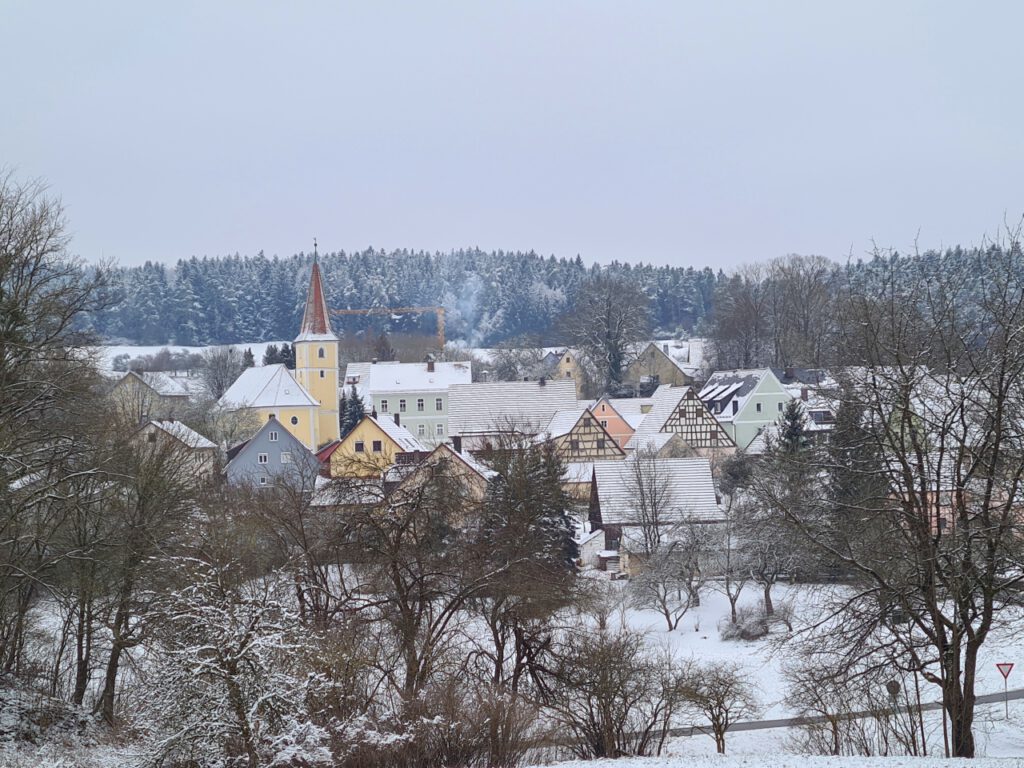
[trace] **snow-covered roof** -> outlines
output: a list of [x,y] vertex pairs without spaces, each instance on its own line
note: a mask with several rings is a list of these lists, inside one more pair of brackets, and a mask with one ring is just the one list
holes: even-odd
[[589,483],[592,479],[593,469],[595,462],[570,462],[565,465],[566,468],[564,476],[564,482],[569,483]]
[[574,379],[556,379],[542,383],[538,381],[473,383],[452,386],[449,392],[449,435],[490,434],[514,427],[528,434],[538,434],[548,425],[557,411],[577,408],[576,385]]
[[[639,397],[637,398],[601,398],[608,402],[627,422],[632,417],[639,417],[644,415],[644,408],[652,405],[653,401],[651,397]],[[588,405],[591,409],[602,401],[600,399],[596,401],[590,401]]]
[[406,392],[442,391],[454,385],[469,384],[472,380],[471,362],[438,362],[433,364],[434,370],[430,372],[428,363],[402,363],[387,365],[371,364],[366,378],[366,391],[372,395]]
[[337,336],[332,333],[304,333],[299,334],[294,340],[296,342],[313,341],[334,342],[338,341]]
[[403,426],[395,423],[393,419],[386,416],[372,417],[374,416],[366,416],[375,424],[390,438],[398,445],[403,452],[422,451],[428,450],[410,431]]
[[622,418],[635,432],[645,420],[647,416],[646,414],[639,414],[632,413],[624,415],[620,414]]
[[663,385],[656,389],[651,398],[652,403],[651,408],[642,421],[635,428],[634,440],[638,437],[648,436],[661,432],[666,423],[674,412],[690,387],[674,387]]
[[169,397],[188,397],[189,391],[176,379],[163,372],[142,372],[130,371],[125,376],[134,376],[140,379],[148,386],[154,390],[158,395]]
[[[668,524],[690,520],[708,521],[720,519],[721,511],[718,504],[710,462],[707,458],[658,458],[649,460],[650,471],[657,473],[658,482],[665,488],[664,505],[658,516]],[[602,523],[607,524],[640,524],[639,513],[636,506],[637,496],[635,474],[638,464],[634,461],[595,462],[594,468]]]
[[318,476],[315,482],[315,491],[310,501],[310,505],[319,507],[375,505],[382,502],[385,496],[381,480],[374,478],[367,479],[355,478],[346,478],[342,480],[325,478]]
[[197,449],[216,449],[216,444],[181,422],[174,420],[153,420],[148,422],[181,442],[190,448]]
[[275,364],[266,366],[246,368],[218,401],[219,406],[227,408],[256,407],[254,408],[315,406],[320,405],[293,377],[284,364]]
[[630,453],[627,459],[636,456],[637,452],[649,451],[658,452],[669,442],[675,437],[675,433],[667,432],[641,433],[637,431],[630,439],[627,444]]
[[459,452],[447,444],[443,444],[437,448],[448,448],[456,456],[474,471],[482,477],[489,480],[497,475],[497,472],[484,463],[477,459],[468,451]]
[[583,415],[588,410],[584,408],[571,408],[557,411],[552,417],[544,431],[548,437],[559,437],[568,434],[579,421]]
[[765,377],[773,375],[769,368],[762,369],[749,369],[718,371],[712,374],[698,396],[721,422],[731,422],[734,414],[730,403],[737,402],[736,411],[742,411],[751,395]]

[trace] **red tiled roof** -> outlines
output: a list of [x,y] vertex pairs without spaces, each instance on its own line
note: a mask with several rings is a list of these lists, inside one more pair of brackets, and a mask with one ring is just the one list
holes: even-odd
[[331,334],[329,323],[329,312],[323,290],[322,281],[318,262],[314,260],[300,334]]

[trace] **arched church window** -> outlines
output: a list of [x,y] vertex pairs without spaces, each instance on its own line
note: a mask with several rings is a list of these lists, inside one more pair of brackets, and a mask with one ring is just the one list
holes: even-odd
[[318,349],[318,358],[325,358],[325,349],[322,347]]

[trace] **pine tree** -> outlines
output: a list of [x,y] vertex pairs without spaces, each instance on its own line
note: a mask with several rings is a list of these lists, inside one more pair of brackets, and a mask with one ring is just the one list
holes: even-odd
[[243,355],[243,363],[244,367],[249,368],[254,367],[255,363],[254,356],[251,348],[247,348]]
[[803,408],[798,400],[793,399],[787,404],[778,422],[779,431],[778,450],[788,454],[795,454],[807,448],[810,444],[806,431],[806,423]]
[[365,415],[365,407],[363,401],[358,392],[354,383],[345,403],[345,409],[341,416],[341,436],[344,437],[356,427]]
[[294,347],[286,342],[282,345],[280,355],[280,362],[284,364],[289,370],[294,370],[296,365],[295,352]]
[[266,348],[262,360],[263,366],[277,364],[281,362],[280,352],[276,344],[269,344]]

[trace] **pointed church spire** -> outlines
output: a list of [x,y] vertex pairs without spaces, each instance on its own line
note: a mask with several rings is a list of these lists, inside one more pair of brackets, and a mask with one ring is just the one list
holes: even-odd
[[314,258],[301,329],[296,341],[300,341],[313,336],[336,338],[330,328],[329,312],[324,293],[319,265],[316,240],[314,240]]

